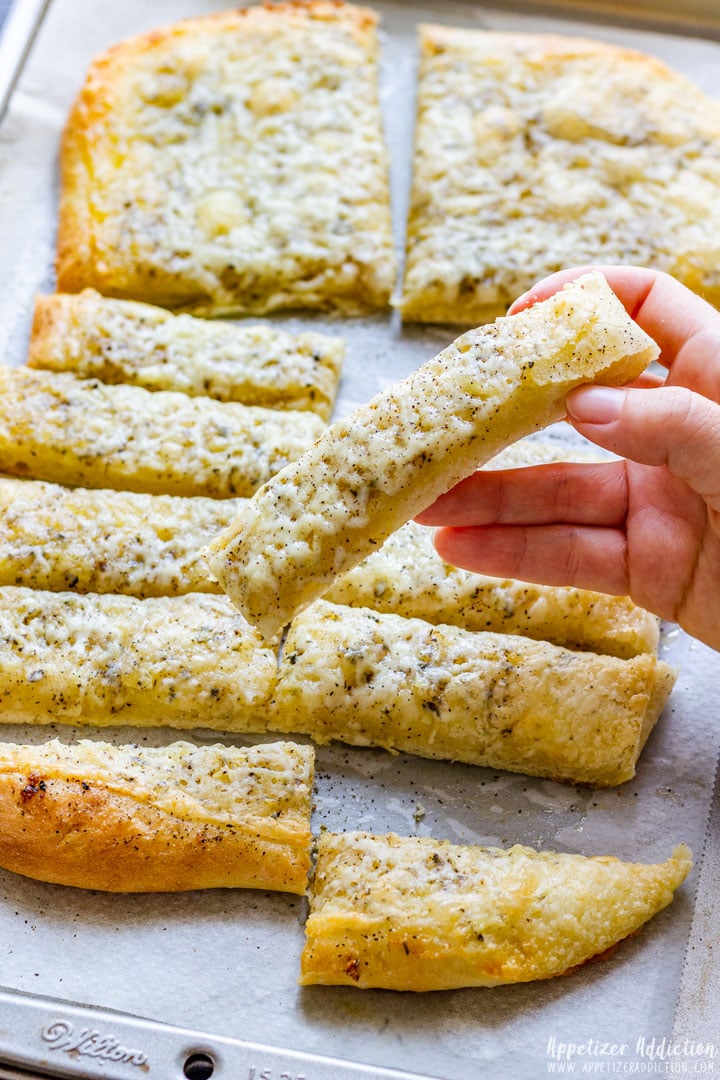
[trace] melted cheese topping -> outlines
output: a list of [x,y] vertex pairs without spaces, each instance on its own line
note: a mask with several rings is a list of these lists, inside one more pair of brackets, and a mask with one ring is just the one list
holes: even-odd
[[38,723],[112,724],[117,723],[191,728],[204,726],[230,730],[265,731],[265,706],[276,680],[276,655],[224,598],[197,594],[181,597],[140,600],[111,594],[82,596],[11,587],[0,588],[0,641],[4,650],[0,678],[0,707],[7,721]]
[[285,742],[242,748],[222,746],[198,746],[182,741],[159,748],[111,744],[86,740],[68,746],[56,739],[37,746],[17,746],[0,743],[0,771],[30,773],[45,780],[54,778],[101,786],[122,796],[145,803],[183,820],[240,827],[253,819],[265,819],[272,825],[309,820],[314,756],[312,748]]
[[258,313],[289,307],[332,307],[351,314],[387,305],[394,278],[386,156],[378,102],[376,17],[370,10],[319,1],[306,6],[281,4],[193,19],[120,45],[95,61],[69,123],[63,148],[64,184],[60,228],[59,289],[73,292],[92,284],[105,294],[148,300],[205,314]]
[[472,323],[502,315],[511,301],[537,280],[562,267],[597,263],[649,265],[670,273],[711,300],[720,303],[720,277],[714,240],[720,229],[720,103],[707,97],[688,80],[648,55],[578,38],[504,34],[426,25],[421,30],[422,61],[419,87],[413,186],[402,310],[407,319]]

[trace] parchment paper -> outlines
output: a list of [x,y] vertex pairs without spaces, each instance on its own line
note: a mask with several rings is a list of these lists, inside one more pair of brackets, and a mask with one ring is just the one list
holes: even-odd
[[[586,1046],[586,1053],[574,1057],[578,1073],[588,1061],[595,1073],[628,1071],[629,1064],[645,1064],[644,1074],[663,1074],[662,1061],[648,1057],[649,1040],[669,1037],[692,912],[696,870],[670,906],[607,961],[554,981],[494,989],[420,995],[296,986],[305,912],[305,900],[275,894],[235,891],[153,896],[113,896],[47,885],[0,872],[0,983],[26,990],[115,1008],[211,1032],[414,1071],[446,1080],[544,1076],[557,1071],[563,1042]],[[660,861],[682,840],[701,855],[720,740],[716,703],[718,656],[669,626],[664,632],[660,655],[681,669],[676,689],[641,759],[636,779],[617,789],[596,792],[480,769],[336,746],[318,749],[316,830],[364,828],[507,846],[515,842],[589,854],[607,853],[638,861]],[[52,263],[57,202],[56,160],[59,131],[92,55],[125,36],[223,6],[206,0],[122,0],[55,0],[0,134],[0,359],[9,364],[23,362],[34,293],[53,289]],[[384,25],[383,105],[392,158],[396,237],[401,250],[410,169],[416,24],[424,19],[491,28],[581,32],[650,51],[687,73],[709,93],[720,97],[720,45],[694,38],[528,15],[466,2],[413,4],[378,2]],[[349,355],[337,410],[338,416],[423,361],[454,336],[445,329],[402,327],[394,316],[332,323],[349,341]],[[0,738],[28,741],[108,736],[108,732],[58,728],[0,728]],[[113,738],[156,745],[179,737],[170,730],[147,732],[123,729]],[[278,319],[286,327],[328,329],[321,319]],[[717,1043],[717,1064],[706,1058],[703,1073],[720,1070],[720,1032],[695,1035]],[[195,732],[198,741],[220,741],[217,733]],[[689,1072],[697,1071],[698,1057],[686,1059]],[[567,438],[560,425],[553,437]]]

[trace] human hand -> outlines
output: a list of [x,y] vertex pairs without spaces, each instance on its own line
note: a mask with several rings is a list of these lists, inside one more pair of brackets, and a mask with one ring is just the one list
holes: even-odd
[[[598,267],[630,314],[661,347],[660,363],[669,371],[664,381],[647,373],[630,388],[587,386],[572,391],[566,399],[567,419],[583,436],[626,459],[598,464],[551,464],[522,469],[477,472],[446,493],[416,519],[423,524],[441,526],[435,536],[436,549],[446,561],[476,572],[553,585],[567,585],[631,597],[636,603],[663,618],[679,623],[688,633],[720,651],[720,313],[670,276],[653,270],[631,267]],[[510,307],[509,315],[547,297],[589,268],[576,268],[555,274],[537,284]]]

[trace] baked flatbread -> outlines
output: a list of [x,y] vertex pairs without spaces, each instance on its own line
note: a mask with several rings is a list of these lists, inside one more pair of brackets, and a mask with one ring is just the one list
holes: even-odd
[[242,618],[225,597],[196,594],[180,597],[139,600],[128,596],[58,593],[9,586],[0,588],[0,638],[3,642],[3,660],[0,669],[0,723],[161,726],[187,729],[202,727],[230,731],[265,731],[265,708],[276,681],[276,654]]
[[37,297],[27,363],[32,367],[71,372],[83,378],[97,378],[106,383],[128,383],[152,390],[171,390],[267,408],[311,410],[327,420],[333,408],[344,355],[344,342],[339,338],[308,332],[294,335],[270,325],[242,325],[172,314],[150,304],[105,298],[89,288],[78,294],[59,294]]
[[375,836],[360,832],[339,834],[325,833],[320,836],[301,966],[301,984],[332,984],[418,991],[518,983],[565,974],[608,951],[668,905],[692,866],[688,847],[680,844],[666,862],[654,865],[623,862],[613,857],[541,852],[517,845],[508,850],[458,845],[423,837]]
[[421,53],[413,177],[405,275],[400,307],[405,319],[472,325],[497,318],[520,293],[549,273],[570,266],[602,263],[647,265],[668,272],[715,304],[720,306],[720,284],[716,238],[720,231],[720,102],[704,95],[691,81],[651,56],[598,41],[563,36],[501,33],[426,24],[420,31]]
[[580,784],[611,787],[633,777],[637,759],[673,687],[676,671],[647,653],[628,660],[575,651],[513,635],[473,632],[360,608],[340,607],[320,600],[293,621],[286,638],[268,725],[271,730],[309,734],[318,744],[335,739],[355,746],[377,746],[430,758],[451,760]]
[[146,494],[108,489],[69,488],[48,482],[0,477],[0,585],[20,585],[35,589],[89,593],[116,593],[138,597],[173,596],[196,592],[220,592],[219,586],[211,580],[200,550],[234,519],[243,500]]
[[285,742],[242,748],[226,746],[196,746],[184,741],[157,748],[82,740],[69,746],[55,740],[42,745],[0,744],[0,866],[42,881],[115,892],[157,892],[219,887],[256,888],[303,894],[310,865],[310,824],[314,755],[312,748]]
[[70,373],[0,366],[0,470],[9,474],[67,484],[189,496],[200,495],[222,498],[249,495],[273,474],[308,448],[324,427],[323,421],[312,412],[290,412],[196,398],[172,391],[153,392],[129,385],[108,385],[93,379],[81,379]]
[[376,14],[365,8],[319,0],[305,4],[285,3],[252,6],[191,19],[122,43],[95,59],[66,125],[61,151],[61,189],[57,267],[58,291],[76,292],[89,285],[107,296],[141,300],[202,315],[255,314],[290,308],[329,309],[351,315],[388,306],[396,269],[391,232],[387,161],[378,100]]
[[511,317],[467,333],[407,378],[329,427],[300,459],[264,486],[209,548],[210,570],[250,622],[270,636],[399,528],[442,493],[510,443],[563,417],[565,396],[573,387],[588,382],[623,383],[635,378],[658,353],[655,343],[632,321],[601,275],[593,272],[570,284],[551,298]]

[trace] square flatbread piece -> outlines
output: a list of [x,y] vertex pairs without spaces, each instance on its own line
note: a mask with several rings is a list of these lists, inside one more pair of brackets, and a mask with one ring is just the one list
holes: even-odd
[[378,105],[376,15],[365,8],[320,1],[313,3],[258,6],[183,21],[162,30],[124,42],[95,59],[66,125],[61,152],[62,181],[57,268],[59,291],[75,292],[90,285],[106,296],[140,300],[205,315],[260,313],[296,307],[327,308],[353,314],[387,305],[394,278],[386,157]]
[[602,262],[647,265],[670,273],[715,304],[720,304],[720,103],[704,95],[691,81],[648,55],[583,38],[485,32],[430,25],[421,28],[421,62],[413,188],[408,230],[408,255],[401,308],[405,319],[472,324],[493,319],[535,281],[562,267]]

